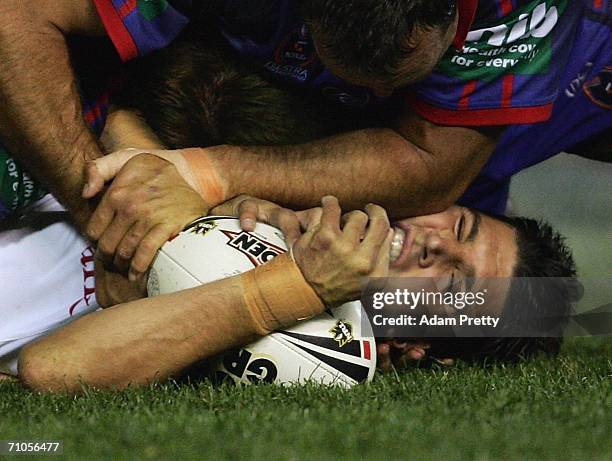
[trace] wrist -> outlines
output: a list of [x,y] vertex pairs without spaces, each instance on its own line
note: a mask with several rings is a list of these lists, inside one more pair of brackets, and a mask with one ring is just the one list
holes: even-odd
[[309,319],[323,312],[326,307],[313,289],[304,278],[299,268],[288,253],[286,253],[277,257],[270,262],[243,274],[244,288],[244,301],[251,316],[256,330],[259,334],[264,335],[280,328],[285,328],[293,325],[299,321]]
[[188,183],[199,193],[210,207],[220,204],[232,197],[232,193],[228,172],[224,166],[223,158],[225,151],[221,152],[216,148],[190,148],[181,150],[181,154],[187,165],[187,170],[183,175]]

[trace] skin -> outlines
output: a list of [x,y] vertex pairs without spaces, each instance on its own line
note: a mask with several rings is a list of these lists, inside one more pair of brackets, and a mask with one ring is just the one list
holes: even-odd
[[[489,279],[507,279],[512,277],[517,261],[516,231],[509,225],[465,207],[453,206],[441,213],[402,220],[393,225],[406,231],[406,237],[400,257],[389,266],[389,277],[428,277],[443,281],[445,287],[451,280],[465,291],[467,279],[476,279],[476,284],[471,290],[488,289],[487,303],[478,309],[472,309],[473,315],[500,314],[507,295],[508,286],[499,280],[492,281]],[[389,339],[376,341],[380,367],[384,369],[389,368],[393,365],[400,367],[411,361],[424,359],[430,344],[422,339],[408,340]],[[450,364],[453,360],[445,359],[446,364]]]
[[[359,209],[369,202],[379,203],[387,209],[392,217],[418,215],[440,211],[454,203],[483,166],[493,151],[502,130],[436,126],[413,113],[405,112],[390,128],[361,130],[295,146],[255,147],[221,146],[204,150],[224,185],[225,195],[220,202],[242,193],[263,197],[296,209],[303,209],[318,205],[319,198],[328,194],[336,195],[347,208]],[[92,213],[88,199],[96,194],[88,190],[81,196],[84,184],[83,169],[87,162],[101,157],[101,149],[84,123],[73,71],[70,64],[64,36],[71,33],[101,35],[105,33],[90,0],[6,0],[0,4],[0,105],[6,109],[0,112],[0,137],[22,162],[72,213],[80,226],[84,228]],[[163,239],[159,227],[160,221],[152,220],[146,198],[136,203],[112,201],[103,215],[119,222],[113,225],[104,221],[88,231],[89,236],[104,242],[106,229],[112,229],[111,236],[102,247],[108,249],[117,246],[134,226],[141,232],[128,237],[128,242],[143,241],[150,232],[159,248],[173,230],[186,224],[184,215],[163,217],[167,226]],[[405,83],[426,74],[449,43],[454,33],[448,29],[439,40],[437,35],[408,38],[418,42],[413,58],[402,66],[403,75],[393,85]],[[140,197],[150,193],[150,201],[158,200],[159,193],[155,185],[159,180],[148,169],[139,179],[137,170],[134,176],[144,190]],[[380,82],[360,82],[381,93]],[[151,260],[154,249],[139,261]],[[134,242],[126,252],[135,255]],[[216,204],[202,197],[209,208]],[[134,271],[143,273],[139,262]],[[333,69],[341,75],[342,69]]]
[[[132,300],[84,317],[25,348],[20,355],[20,378],[26,385],[38,390],[80,392],[83,383],[100,388],[119,388],[145,384],[178,375],[189,366],[229,348],[242,345],[258,338],[257,330],[243,303],[244,291],[241,275],[191,289],[152,298]],[[363,282],[370,277],[383,277],[391,274],[448,276],[456,264],[462,271],[471,266],[478,275],[509,275],[516,257],[513,231],[504,224],[483,216],[477,234],[468,242],[465,233],[455,234],[461,215],[470,212],[460,208],[454,208],[438,215],[397,222],[394,226],[412,226],[415,238],[405,242],[408,254],[393,264],[389,264],[390,244],[393,233],[384,209],[376,205],[369,205],[364,212],[356,211],[343,215],[336,198],[324,197],[321,208],[292,213],[266,201],[240,197],[217,208],[215,212],[240,214],[242,219],[269,217],[273,224],[295,231],[297,226],[303,232],[293,245],[293,256],[306,281],[327,305],[334,306],[359,297]],[[389,340],[380,343],[378,355],[382,368],[424,358],[428,344],[421,340],[406,341]],[[109,289],[120,297],[125,296],[109,278],[98,281],[101,287],[111,281]],[[470,233],[474,222],[466,219],[464,232]],[[427,246],[431,254],[424,258],[421,251]]]
[[18,154],[20,162],[60,200],[72,213],[79,225],[84,227],[91,213],[90,205],[79,196],[83,185],[83,173],[86,162],[101,156],[102,152],[95,138],[83,121],[81,104],[64,36],[71,33],[102,35],[104,30],[91,1],[83,0],[40,1],[36,0],[5,0],[0,3],[0,105],[0,138],[10,151]]

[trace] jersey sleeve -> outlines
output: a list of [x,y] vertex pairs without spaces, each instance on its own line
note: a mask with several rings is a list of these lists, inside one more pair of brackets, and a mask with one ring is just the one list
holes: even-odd
[[164,47],[172,41],[188,23],[188,18],[177,8],[173,4],[180,4],[185,8],[190,6],[192,0],[175,0],[172,4],[167,0],[93,0],[94,4],[106,30],[123,61],[127,61],[136,57],[145,55],[153,51]]
[[[406,89],[403,93],[408,104],[414,111],[426,119],[440,125],[469,126],[502,125],[543,122],[550,118],[554,102],[559,91],[560,82],[574,37],[577,21],[577,8],[571,7],[571,0],[560,0],[523,2],[518,1],[492,2],[493,8],[484,20],[476,21],[467,35],[465,43],[461,49],[450,48],[428,78]],[[499,4],[508,4],[507,11],[499,11]]]

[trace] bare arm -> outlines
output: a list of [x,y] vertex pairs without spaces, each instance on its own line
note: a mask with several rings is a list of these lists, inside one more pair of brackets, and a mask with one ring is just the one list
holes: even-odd
[[91,0],[2,0],[0,4],[0,118],[0,138],[30,172],[42,182],[73,214],[80,225],[84,225],[90,214],[87,203],[81,199],[80,195],[83,184],[83,167],[88,159],[98,158],[101,154],[99,146],[83,120],[81,106],[64,36],[69,33],[94,34],[103,34],[104,30]]
[[134,301],[88,315],[25,349],[19,358],[19,375],[25,384],[35,389],[78,392],[82,383],[101,388],[122,388],[131,385],[140,385],[174,376],[194,363],[231,347],[246,343],[256,338],[257,334],[242,299],[244,289],[239,276],[207,285],[167,295]]
[[386,276],[392,235],[386,214],[380,206],[369,206],[365,212],[354,212],[347,217],[345,227],[340,229],[341,211],[336,198],[326,197],[319,224],[307,232],[294,244],[295,264],[287,253],[247,273],[194,288],[152,298],[136,300],[88,315],[25,348],[19,356],[19,378],[30,387],[40,390],[79,392],[82,383],[102,388],[123,388],[129,385],[141,385],[175,376],[191,365],[232,347],[247,343],[262,335],[322,312],[326,305],[333,307],[359,297],[362,285],[369,276]]
[[360,208],[370,201],[384,206],[391,217],[403,217],[437,212],[453,204],[462,194],[484,165],[495,148],[501,129],[478,130],[469,128],[437,126],[413,114],[404,117],[394,129],[368,129],[344,134],[298,146],[260,147],[243,147],[223,146],[207,149],[225,180],[228,198],[242,192],[280,203],[287,207],[299,209],[314,206],[319,197],[328,194],[337,195],[341,201],[351,208]]

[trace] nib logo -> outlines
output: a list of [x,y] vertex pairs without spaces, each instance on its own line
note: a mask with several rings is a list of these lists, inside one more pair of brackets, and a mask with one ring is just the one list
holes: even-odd
[[493,46],[500,46],[512,43],[517,40],[531,37],[538,38],[543,38],[547,36],[558,22],[559,14],[558,10],[556,6],[551,6],[548,10],[545,2],[538,5],[528,14],[520,14],[517,21],[510,27],[506,24],[501,24],[489,27],[471,31],[467,35],[466,42],[479,42],[485,34],[490,34],[487,43]]

